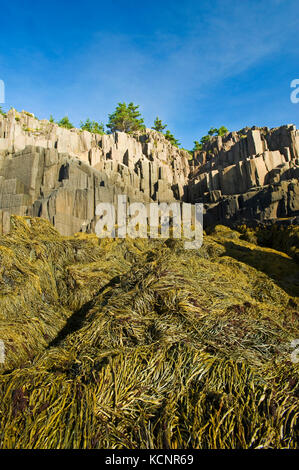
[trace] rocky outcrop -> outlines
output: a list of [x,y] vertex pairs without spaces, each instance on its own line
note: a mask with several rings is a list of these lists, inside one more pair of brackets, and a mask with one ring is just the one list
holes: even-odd
[[298,181],[292,180],[266,186],[261,188],[256,187],[246,193],[220,197],[216,202],[212,202],[205,204],[205,226],[215,225],[219,221],[226,224],[233,225],[244,223],[248,223],[254,225],[259,222],[264,222],[268,220],[274,221],[281,218],[290,218],[299,214],[299,186]]
[[0,233],[9,231],[9,214],[45,217],[65,236],[80,231],[93,231],[96,222],[95,209],[98,202],[116,202],[118,194],[126,194],[129,202],[168,202],[179,200],[194,203],[203,201],[205,209],[205,225],[243,221],[261,221],[299,215],[299,188],[298,184],[299,168],[299,133],[294,126],[284,126],[276,129],[260,128],[248,128],[219,137],[212,137],[201,152],[195,152],[193,159],[188,152],[171,145],[161,133],[149,129],[129,135],[121,132],[107,135],[94,134],[77,129],[66,129],[46,120],[39,120],[27,112],[18,113],[13,108],[5,115],[0,115]]
[[[18,113],[12,109],[7,116],[0,116],[0,209],[5,214],[41,216],[49,220],[62,234],[69,235],[79,231],[92,230],[95,224],[95,207],[100,202],[116,202],[117,194],[126,194],[129,202],[171,201],[183,197],[189,174],[189,153],[173,146],[159,133],[149,129],[144,132],[131,135],[119,132],[108,135],[93,134],[75,129],[68,130],[46,120],[40,121],[27,112]],[[7,230],[7,225],[2,225],[2,230]]]
[[191,202],[204,202],[206,215],[205,220],[207,225],[220,222],[243,221],[260,221],[288,217],[299,214],[299,187],[298,183],[299,171],[298,161],[299,153],[299,133],[294,126],[290,125],[275,129],[261,128],[244,129],[238,132],[232,132],[223,137],[214,137],[207,143],[202,151],[196,152],[190,166],[190,181],[187,191],[187,199]]

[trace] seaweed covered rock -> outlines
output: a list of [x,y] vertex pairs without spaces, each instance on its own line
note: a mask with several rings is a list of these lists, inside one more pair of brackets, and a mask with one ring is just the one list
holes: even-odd
[[284,252],[290,255],[299,263],[299,225],[289,225],[279,224],[275,224],[265,225],[253,227],[248,227],[245,225],[238,227],[239,231],[242,233],[242,239],[264,246],[273,247],[273,248]]
[[298,265],[289,255],[242,240],[241,234],[225,227],[218,227],[205,238],[200,250],[184,250],[183,241],[128,239],[107,239],[99,241],[94,235],[78,234],[73,237],[63,237],[49,224],[41,219],[15,217],[10,234],[0,238],[1,267],[0,288],[0,338],[4,341],[6,356],[0,370],[0,448],[263,448],[296,447],[296,426],[298,415],[298,364],[291,360],[291,341],[298,337],[299,312],[298,307],[299,283]]

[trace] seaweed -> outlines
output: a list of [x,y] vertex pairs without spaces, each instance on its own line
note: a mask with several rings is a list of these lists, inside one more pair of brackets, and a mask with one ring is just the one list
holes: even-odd
[[291,341],[298,337],[298,265],[289,255],[242,240],[241,233],[219,226],[205,238],[200,250],[184,250],[182,240],[100,239],[91,234],[77,234],[72,237],[63,237],[44,219],[13,217],[11,233],[0,238],[0,337],[5,343],[5,363],[0,365],[0,448],[38,448],[96,448],[170,448],[230,449],[241,448],[296,448],[298,444],[298,364],[291,360]]

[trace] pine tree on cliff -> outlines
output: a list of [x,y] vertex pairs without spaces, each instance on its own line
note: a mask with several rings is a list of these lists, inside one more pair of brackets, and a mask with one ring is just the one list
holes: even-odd
[[199,141],[194,141],[194,146],[192,151],[194,152],[195,151],[201,151],[202,149],[202,143],[199,143]]
[[221,126],[219,129],[215,128],[210,128],[207,135],[205,135],[201,138],[200,142],[196,141],[194,141],[194,146],[193,151],[195,151],[202,150],[204,145],[209,142],[210,142],[212,136],[223,136],[229,132],[227,128],[225,126]]
[[171,144],[177,147],[181,146],[180,145],[180,142],[175,138],[173,134],[172,135],[168,129],[164,135],[166,139],[170,141]]
[[208,130],[208,135],[211,136],[216,135],[218,131],[218,129],[216,128],[210,128],[209,132]]
[[100,123],[97,122],[89,119],[88,117],[85,122],[82,122],[81,120],[80,127],[81,129],[92,133],[96,133],[102,135],[105,133],[104,130],[104,125],[102,122]]
[[[180,143],[168,129],[163,136],[173,145],[177,147],[181,146],[180,145]],[[163,133],[163,132],[167,126],[166,124],[164,125],[157,115],[157,117],[154,122],[154,127],[153,125],[152,129],[157,131]]]
[[71,129],[75,127],[74,126],[69,120],[68,116],[64,116],[58,123],[59,126],[67,129]]
[[157,116],[154,122],[154,127],[153,125],[152,129],[157,131],[159,132],[163,132],[164,130],[167,126],[168,125],[163,125],[161,120],[160,120],[158,116]]
[[142,119],[138,109],[140,105],[134,105],[132,102],[127,105],[124,101],[124,103],[118,103],[116,109],[113,113],[109,115],[109,122],[107,125],[107,127],[111,133],[117,131],[129,133],[135,131],[145,129],[144,120]]
[[227,128],[225,126],[221,126],[217,131],[217,135],[219,136],[223,136],[227,133],[229,132]]

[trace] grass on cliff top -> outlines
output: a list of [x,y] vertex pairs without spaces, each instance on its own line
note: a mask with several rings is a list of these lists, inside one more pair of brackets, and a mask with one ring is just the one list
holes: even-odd
[[185,250],[182,241],[156,240],[99,240],[93,235],[61,236],[45,220],[15,217],[10,235],[0,238],[0,337],[5,343],[6,359],[0,374],[0,448],[293,448],[297,446],[296,426],[298,417],[298,365],[291,361],[290,342],[298,337],[298,264],[286,254],[241,240],[239,233],[220,226],[206,237],[200,250]]

